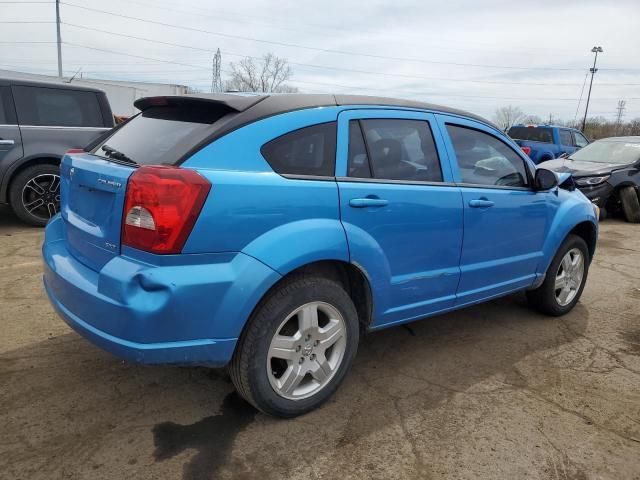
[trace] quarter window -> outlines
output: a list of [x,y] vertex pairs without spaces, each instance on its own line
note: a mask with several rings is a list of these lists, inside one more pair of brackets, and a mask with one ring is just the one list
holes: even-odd
[[[428,122],[420,120],[390,119],[368,119],[350,123],[349,168],[349,175],[354,177],[393,180],[441,182],[443,178],[439,159],[433,137]],[[362,133],[355,127],[359,123]],[[366,150],[362,139],[363,134],[366,145]]]
[[560,138],[560,143],[563,145],[569,146],[573,146],[573,140],[571,134],[571,132],[567,130],[559,130]]
[[104,123],[96,94],[92,92],[51,88],[20,86],[13,86],[12,90],[20,124],[26,125],[49,126],[92,127],[103,127]]
[[477,130],[448,124],[447,130],[455,152],[462,182],[470,184],[516,187],[524,187],[528,184],[526,169],[523,159],[504,143],[493,136]]
[[335,171],[336,133],[336,122],[332,122],[308,127],[286,134],[267,143],[261,149],[262,154],[274,171],[281,174],[324,176],[333,176]]

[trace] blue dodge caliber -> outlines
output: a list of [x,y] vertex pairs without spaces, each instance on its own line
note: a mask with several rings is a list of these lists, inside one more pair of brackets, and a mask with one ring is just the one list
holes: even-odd
[[69,325],[92,342],[122,358],[145,363],[173,363],[227,366],[238,392],[262,412],[288,418],[316,408],[338,388],[354,359],[362,331],[381,329],[471,305],[524,289],[532,306],[551,316],[569,312],[580,299],[596,246],[598,210],[575,187],[568,173],[561,176],[534,166],[515,143],[489,122],[470,113],[418,102],[371,97],[332,95],[220,95],[142,98],[134,104],[142,112],[84,150],[67,152],[61,163],[61,211],[48,223],[43,251],[45,265],[44,284],[53,306]]

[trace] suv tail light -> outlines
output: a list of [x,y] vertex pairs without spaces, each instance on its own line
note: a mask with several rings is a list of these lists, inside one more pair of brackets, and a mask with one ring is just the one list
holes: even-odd
[[130,176],[127,187],[124,210],[122,234],[122,244],[157,254],[165,254],[180,253],[193,227],[211,187],[210,183],[195,171],[176,167],[156,166],[141,166]]
[[526,155],[530,155],[531,151],[531,147],[526,146],[522,146],[521,149]]

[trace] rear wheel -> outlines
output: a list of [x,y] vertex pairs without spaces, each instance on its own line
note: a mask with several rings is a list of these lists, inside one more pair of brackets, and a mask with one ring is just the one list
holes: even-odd
[[14,212],[22,221],[35,226],[44,226],[52,216],[58,212],[60,197],[60,175],[58,166],[49,164],[39,164],[27,168],[16,176],[12,181],[9,194],[10,204]]
[[357,313],[352,301],[339,283],[325,278],[300,275],[287,280],[276,288],[258,307],[240,340],[230,366],[230,375],[239,393],[257,408],[267,414],[283,417],[292,417],[306,413],[316,408],[333,394],[343,379],[355,356],[358,344],[359,328]]
[[548,270],[543,284],[536,289],[527,292],[528,301],[532,307],[548,315],[555,316],[563,315],[569,312],[579,300],[585,285],[588,274],[589,260],[589,251],[586,243],[582,238],[575,235],[569,235],[558,250]]
[[634,223],[640,223],[640,203],[637,190],[632,186],[620,188],[619,194],[625,219],[629,222]]

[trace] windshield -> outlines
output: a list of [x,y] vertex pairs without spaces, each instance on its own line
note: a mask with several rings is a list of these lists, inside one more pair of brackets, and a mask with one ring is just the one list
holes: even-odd
[[627,164],[631,164],[640,159],[640,143],[636,142],[614,141],[600,140],[586,146],[570,155],[571,160],[600,163]]
[[154,107],[146,110],[102,140],[91,152],[96,155],[111,159],[122,160],[140,165],[174,165],[182,156],[212,133],[212,123],[220,119],[223,115],[212,109],[192,107],[188,108],[172,107]]

